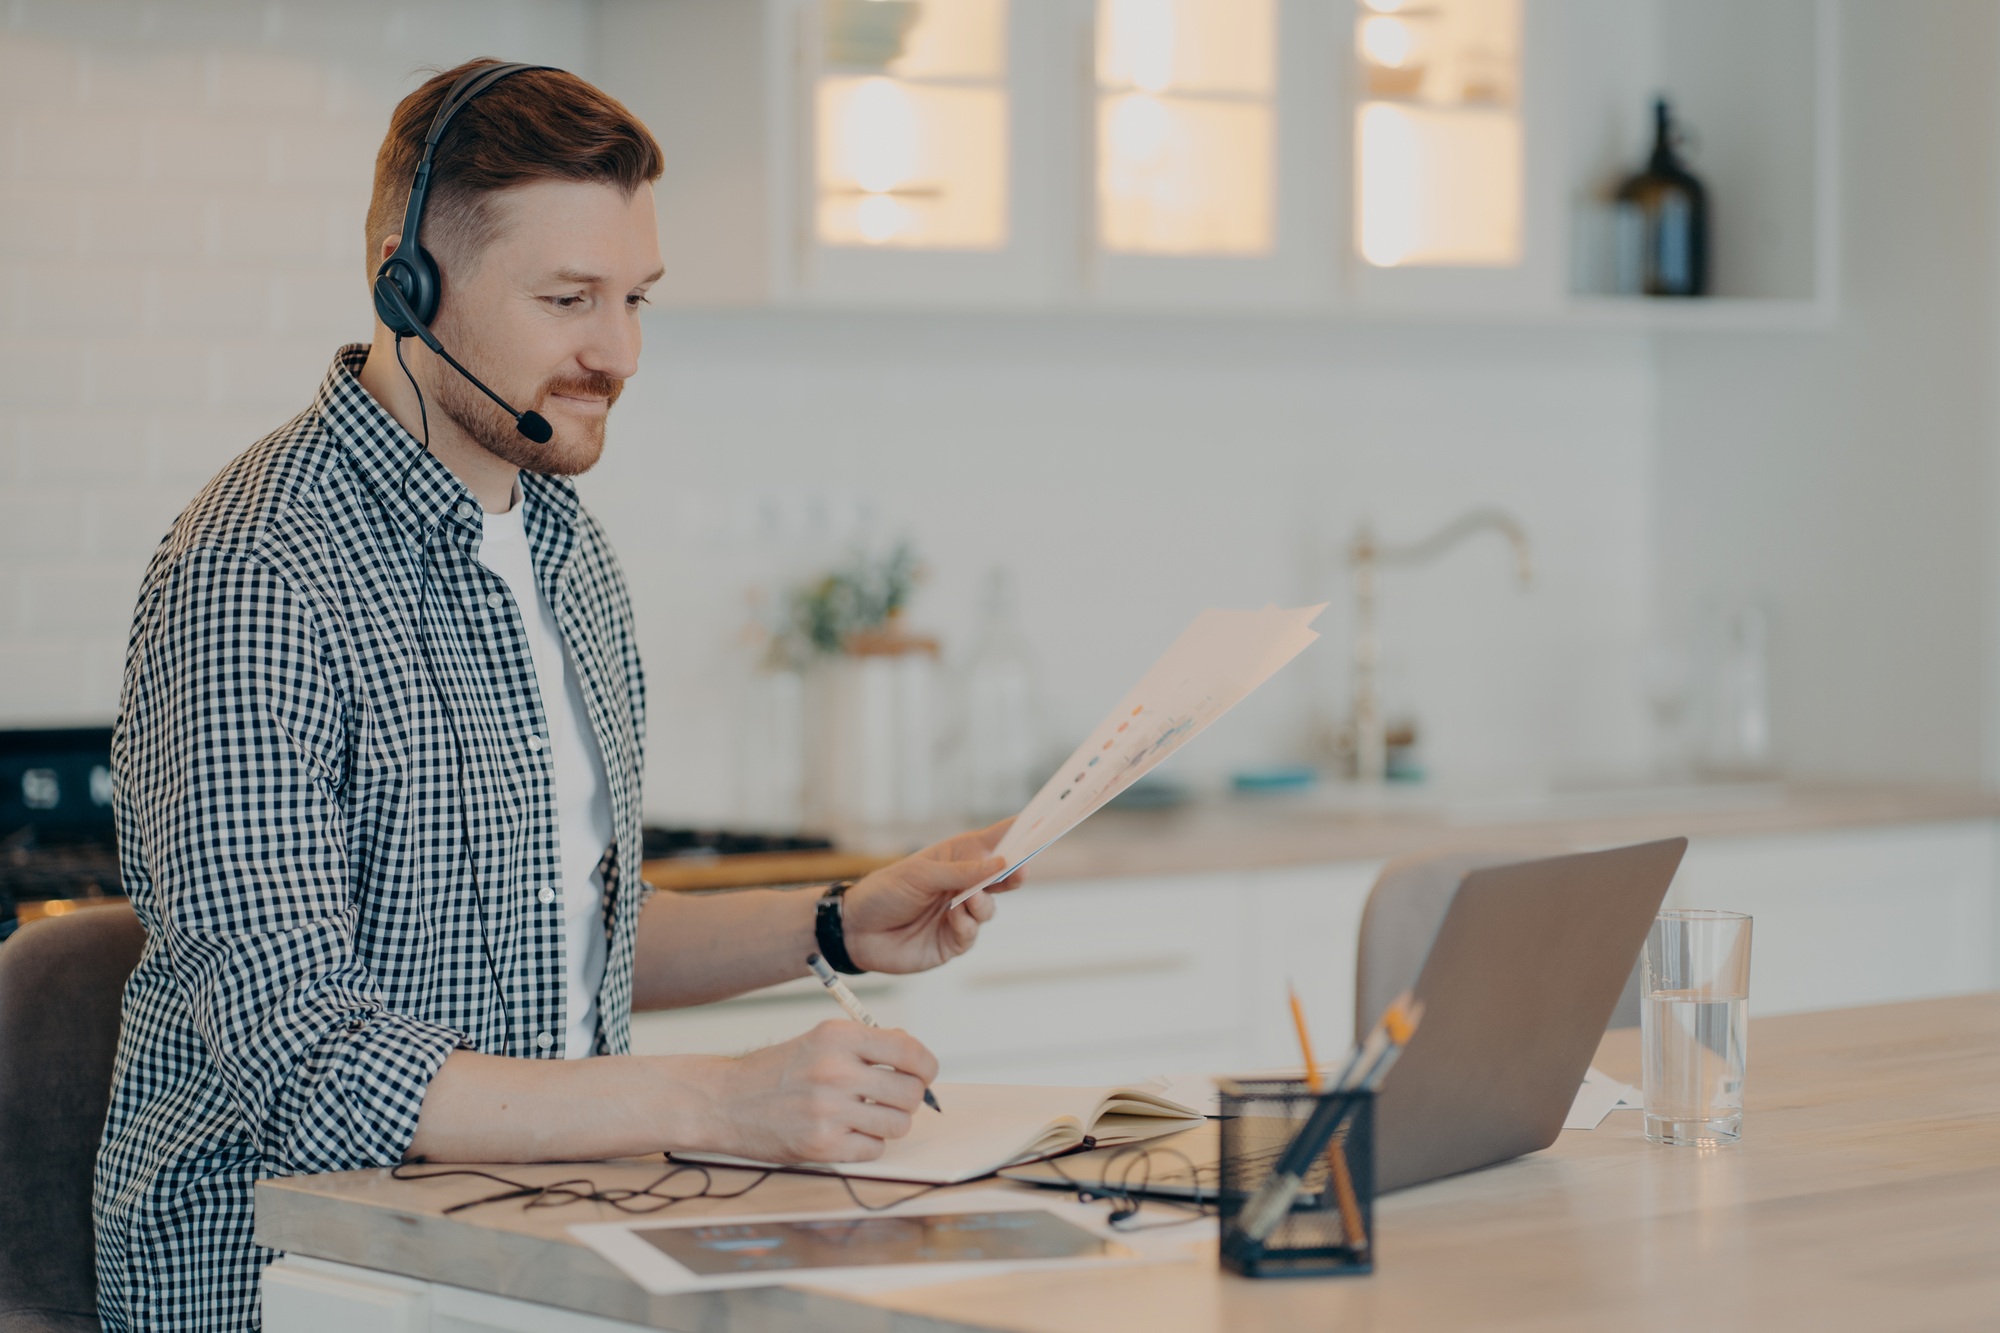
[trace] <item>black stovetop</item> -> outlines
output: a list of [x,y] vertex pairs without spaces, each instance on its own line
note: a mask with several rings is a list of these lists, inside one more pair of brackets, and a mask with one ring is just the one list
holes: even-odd
[[121,893],[111,801],[110,728],[0,730],[0,939],[12,932],[16,902],[42,899],[102,897]]
[[[0,940],[12,931],[17,901],[115,896],[122,893],[111,801],[110,727],[0,730]],[[644,831],[644,856],[701,858],[757,852],[820,850],[833,845],[826,838],[735,830],[647,826]]]

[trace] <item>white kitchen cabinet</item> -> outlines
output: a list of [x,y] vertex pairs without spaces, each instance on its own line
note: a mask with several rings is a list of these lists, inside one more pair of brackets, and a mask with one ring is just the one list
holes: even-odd
[[898,4],[898,0],[779,0],[776,23],[793,50],[793,77],[773,90],[781,122],[793,126],[777,207],[796,252],[791,291],[801,303],[904,305],[972,304],[1002,306],[1044,303],[1058,292],[1051,215],[1060,184],[1044,160],[1060,102],[1038,94],[1053,80],[1050,6],[1035,0],[899,0],[915,21],[894,47],[903,54],[887,61],[839,32]]
[[[655,297],[663,305],[1187,310],[1286,309],[1348,319],[1468,318],[1688,329],[1821,327],[1833,317],[1838,266],[1838,36],[1835,0],[1457,0],[1421,7],[1362,0],[607,0],[599,8],[597,78],[655,129],[667,158],[658,196],[666,273]],[[1645,159],[1648,104],[1661,91],[1700,135],[1692,166],[1712,190],[1714,299],[1667,301],[1608,297],[1608,190]],[[1475,31],[1490,14],[1506,15],[1506,41]]]
[[1297,1042],[1289,1018],[1286,985],[1296,987],[1317,1043],[1331,1060],[1354,1031],[1356,965],[1363,908],[1383,863],[1370,861],[1257,871],[1254,877],[1256,913],[1252,926],[1252,962],[1247,971],[1248,1032],[1240,1068],[1278,1067],[1297,1061]]
[[1339,19],[1324,0],[1070,0],[1072,42],[1080,54],[1079,119],[1053,150],[1082,187],[1076,200],[1081,267],[1076,299],[1093,307],[1127,309],[1325,308],[1333,295],[1339,198],[1328,165],[1338,157]]
[[[828,1019],[843,1017],[840,1009],[816,979],[806,978],[759,990],[725,1002],[680,1009],[635,1012],[632,1017],[632,1049],[634,1054],[738,1054],[793,1037]],[[848,979],[850,987],[877,1021],[886,1027],[905,1027],[913,1023],[898,978],[869,974]]]
[[[905,978],[868,974],[850,983],[879,1023],[911,1029],[938,1055],[946,1080],[1092,1082],[1236,1064],[1243,1055],[1249,924],[1256,907],[1248,875],[1222,874],[1032,883],[999,899],[999,912],[971,953],[938,970]],[[814,980],[800,980],[718,1004],[633,1015],[635,1053],[735,1053],[800,1033],[839,1012]]]
[[1045,162],[1063,107],[1041,91],[1076,82],[1050,67],[1060,9],[1046,0],[608,0],[600,8],[599,81],[655,130],[667,162],[657,193],[665,274],[655,296],[660,304],[696,307],[839,304],[1001,307],[1050,304],[1074,277],[1057,271],[1053,211],[1064,182]]
[[[1184,1071],[1269,1068],[1296,1060],[1284,991],[1296,985],[1320,1044],[1336,1052],[1351,1032],[1360,916],[1381,863],[1371,861],[1211,874],[1036,882],[1000,900],[1000,912],[971,953],[936,971],[910,977],[860,976],[854,987],[880,1022],[910,1029],[938,1054],[948,1080],[1093,1083]],[[1974,820],[1695,841],[1668,895],[1669,905],[1743,910],[1755,917],[1751,1012],[1775,1014],[1966,992],[2000,986],[2000,824]],[[839,1012],[809,979],[701,1008],[634,1015],[635,1051],[734,1053],[798,1034]]]
[[1347,143],[1349,213],[1342,234],[1349,301],[1358,312],[1396,313],[1472,311],[1553,314],[1563,301],[1562,146],[1569,118],[1579,113],[1562,60],[1569,7],[1544,0],[1442,0],[1435,6],[1407,7],[1384,0],[1357,0],[1343,45],[1353,72],[1340,123]]
[[937,1052],[949,1078],[1053,1079],[1066,1070],[1096,1070],[1090,1081],[1134,1077],[1188,1067],[1187,1059],[1224,1055],[1238,1048],[1242,1031],[1246,926],[1252,907],[1247,876],[1230,874],[1034,883],[999,900],[1000,910],[971,953],[943,969],[902,980],[902,990],[918,1034]]
[[1738,910],[1754,917],[1750,1006],[1755,1016],[1972,992],[2000,985],[1995,968],[1996,883],[2000,883],[1995,826],[1990,820],[1948,824],[1858,829],[1766,837],[1703,840],[1693,844],[1669,894],[1669,906]]

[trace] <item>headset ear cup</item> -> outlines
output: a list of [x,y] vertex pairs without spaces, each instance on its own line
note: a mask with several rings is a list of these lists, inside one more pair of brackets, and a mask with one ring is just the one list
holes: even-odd
[[392,283],[404,298],[410,312],[425,326],[435,319],[441,296],[441,283],[435,261],[419,245],[407,254],[400,249],[384,261],[377,274],[374,302],[377,314],[392,333],[404,336],[417,336],[417,330],[393,303],[384,299],[381,289],[383,283]]
[[378,318],[391,333],[399,337],[415,337],[415,330],[391,293],[401,295],[400,284],[396,283],[392,268],[393,260],[387,263],[379,270],[372,288],[374,307]]

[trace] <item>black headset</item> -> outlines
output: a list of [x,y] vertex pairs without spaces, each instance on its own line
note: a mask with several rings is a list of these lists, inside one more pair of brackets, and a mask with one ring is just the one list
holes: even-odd
[[398,338],[415,337],[514,419],[518,432],[535,443],[547,443],[554,432],[546,419],[535,411],[518,412],[448,353],[428,325],[437,317],[443,288],[437,261],[421,246],[420,233],[437,146],[451,120],[461,109],[498,82],[520,72],[555,68],[518,62],[481,66],[460,77],[446,93],[430,127],[412,184],[398,248],[381,264],[373,285],[374,306],[380,320]]

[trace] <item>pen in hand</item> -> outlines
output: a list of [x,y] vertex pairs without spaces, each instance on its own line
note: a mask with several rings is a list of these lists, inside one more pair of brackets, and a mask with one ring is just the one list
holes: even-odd
[[[814,952],[807,957],[806,963],[816,977],[845,1012],[850,1019],[867,1027],[876,1028],[880,1026],[861,1004],[851,990],[818,953]],[[924,1103],[941,1114],[941,1106],[931,1090],[927,1087],[922,1095]]]

